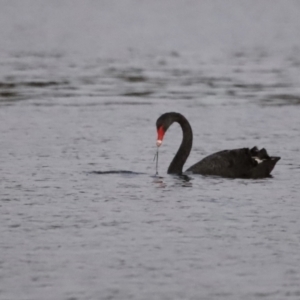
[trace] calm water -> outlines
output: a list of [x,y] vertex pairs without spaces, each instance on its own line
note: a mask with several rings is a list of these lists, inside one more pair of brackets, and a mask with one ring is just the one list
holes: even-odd
[[[299,142],[300,114],[300,17],[299,2],[293,1],[262,1],[254,3],[250,1],[128,1],[45,2],[38,4],[34,1],[9,1],[2,3],[0,14],[0,185],[0,300],[77,299],[173,299],[300,299],[300,146]],[[166,135],[159,157],[159,177],[155,177],[154,157],[156,137],[155,120],[166,111],[180,111],[190,120],[194,133],[194,146],[186,168],[213,151],[240,147],[265,146],[270,154],[282,157],[273,172],[273,178],[262,180],[234,180],[193,176],[188,180],[166,174],[166,170],[181,141],[181,131],[178,125],[173,125]],[[91,172],[127,170],[133,173],[95,174]]]

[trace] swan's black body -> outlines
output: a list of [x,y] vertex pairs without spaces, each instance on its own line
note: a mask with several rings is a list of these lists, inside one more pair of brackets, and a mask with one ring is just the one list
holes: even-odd
[[[280,159],[280,157],[270,157],[265,149],[258,150],[257,147],[251,149],[245,148],[230,150],[224,150],[210,155],[206,157],[186,170],[186,172],[197,174],[219,176],[231,178],[264,178],[269,176],[275,165]],[[182,174],[183,166],[189,155],[192,147],[193,135],[190,124],[184,116],[178,113],[170,112],[171,113],[166,113],[159,117],[156,123],[157,130],[162,132],[161,136],[159,136],[158,141],[162,140],[164,134],[173,122],[178,122],[182,128],[183,134],[183,139],[179,149],[172,161],[168,169],[168,174]]]

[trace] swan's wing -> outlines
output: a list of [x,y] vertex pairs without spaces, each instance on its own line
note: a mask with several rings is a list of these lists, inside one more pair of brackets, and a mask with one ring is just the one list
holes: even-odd
[[259,150],[255,147],[251,149],[246,148],[230,150],[226,150],[215,153],[208,156],[189,168],[187,171],[196,174],[208,175],[212,175],[235,178],[256,178],[267,177],[270,173],[274,167],[276,163],[280,158],[270,158],[267,153],[265,149]]
[[251,156],[249,153],[249,149],[245,148],[246,149],[225,150],[212,154],[206,157],[197,163],[190,167],[187,171],[195,174],[210,175],[222,176],[229,177],[240,177],[243,171],[248,171],[256,165],[255,161],[251,160]]

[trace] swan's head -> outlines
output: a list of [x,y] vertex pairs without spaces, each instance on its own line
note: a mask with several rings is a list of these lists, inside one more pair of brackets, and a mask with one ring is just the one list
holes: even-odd
[[158,148],[162,143],[164,136],[165,133],[171,125],[175,120],[177,113],[172,113],[172,112],[170,113],[166,113],[162,115],[158,118],[156,122],[157,134],[157,139],[156,144]]

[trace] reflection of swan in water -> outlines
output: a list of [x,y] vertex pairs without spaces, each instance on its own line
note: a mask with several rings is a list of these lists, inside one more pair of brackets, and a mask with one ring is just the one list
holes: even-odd
[[[256,146],[252,149],[246,148],[230,150],[224,150],[210,155],[206,157],[186,170],[186,171],[194,174],[211,175],[233,178],[264,178],[269,176],[275,165],[280,159],[280,157],[270,157],[265,149],[258,150]],[[172,161],[168,169],[168,174],[182,174],[183,165],[184,165],[190,153],[192,147],[193,135],[191,125],[184,116],[178,113],[171,112],[163,114],[159,117],[156,123],[157,131],[158,135],[157,140],[157,146],[161,145],[165,133],[172,124],[176,121],[181,126],[183,134],[183,139],[179,149]]]

